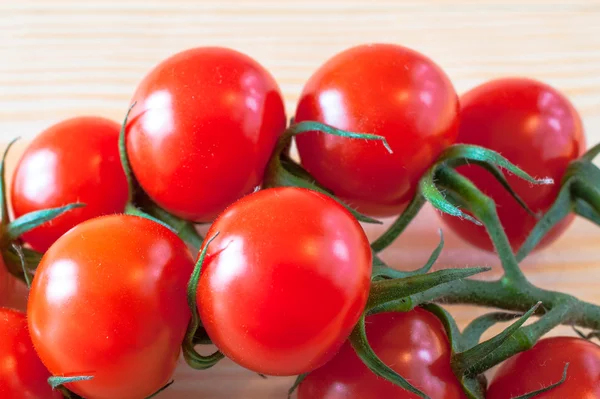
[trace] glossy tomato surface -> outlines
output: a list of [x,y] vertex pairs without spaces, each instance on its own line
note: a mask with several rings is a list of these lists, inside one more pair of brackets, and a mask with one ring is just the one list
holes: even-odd
[[51,375],[41,362],[33,347],[28,331],[26,314],[9,309],[0,308],[0,397],[15,399],[59,399],[63,397],[58,391],[53,391],[47,381]]
[[[450,347],[443,325],[434,315],[424,310],[418,308],[408,313],[383,313],[370,316],[366,319],[366,332],[370,344],[379,358],[413,385],[431,397],[437,399],[467,399],[450,366]],[[417,396],[373,374],[356,355],[348,341],[336,356],[324,366],[309,374],[299,387],[298,399],[368,399],[393,398],[416,399]]]
[[207,237],[220,233],[209,246],[198,288],[197,297],[201,319],[211,339],[224,354],[241,365],[254,371],[270,375],[293,375],[313,370],[332,358],[346,339],[363,311],[368,296],[371,270],[371,253],[368,241],[360,225],[347,210],[330,198],[312,191],[296,188],[276,188],[260,191],[245,197],[228,208],[210,228]]
[[31,142],[20,159],[13,176],[11,191],[11,199],[15,218],[31,212],[48,208],[63,206],[75,202],[86,203],[85,207],[72,210],[45,224],[23,235],[23,239],[35,249],[43,253],[62,235],[77,224],[94,217],[109,214],[123,212],[127,199],[127,184],[118,153],[118,141],[120,126],[115,122],[99,117],[77,117],[56,124],[44,131]]
[[229,205],[261,184],[264,170],[278,137],[285,130],[286,120],[283,102],[279,87],[271,75],[252,58],[233,50],[222,48],[205,47],[184,51],[165,60],[152,70],[139,85],[132,101],[136,103],[128,124],[127,147],[132,168],[142,187],[157,204],[181,217],[196,221],[210,221]]
[[530,350],[520,353],[509,359],[501,365],[489,387],[486,399],[511,399],[538,390],[561,380],[565,364],[569,363],[566,381],[559,386],[547,392],[537,395],[535,399],[600,399],[600,347],[593,343],[579,338],[565,337],[555,337],[541,340]]
[[173,233],[164,227],[149,220],[134,216],[114,215],[93,219],[76,226],[57,241],[43,257],[32,284],[28,305],[29,326],[34,346],[44,363],[54,375],[94,375],[93,380],[67,384],[69,389],[88,399],[127,399],[148,397],[168,382],[175,368],[180,351],[180,346],[191,315],[186,300],[186,286],[193,269],[193,260],[185,244]]
[[[582,155],[585,150],[585,138],[581,120],[577,112],[568,99],[555,89],[541,82],[522,78],[507,78],[488,82],[471,90],[461,97],[461,119],[458,142],[478,145],[497,151],[531,175],[537,177],[549,177],[554,179],[555,185],[534,186],[513,175],[507,175],[508,182],[535,212],[546,212],[555,200],[560,188],[560,183],[569,163]],[[529,215],[490,174],[475,165],[458,168],[461,173],[470,179],[486,194],[495,200],[500,220],[514,249],[518,249],[525,240],[536,222],[535,217]],[[492,245],[484,229],[468,221],[444,215],[443,220],[465,240],[480,248],[491,250]],[[550,244],[564,231],[573,219],[572,215],[563,220],[544,238],[539,247]]]
[[347,139],[318,132],[310,132],[297,137],[297,144],[303,166],[322,184],[362,212],[377,216],[397,215],[414,195],[418,180],[443,150],[455,141],[458,125],[458,98],[449,78],[433,61],[421,54],[404,47],[388,44],[375,44],[355,47],[336,55],[315,72],[304,87],[295,115],[295,121],[315,120],[345,130],[383,135],[394,152],[388,153],[382,143],[357,139]]

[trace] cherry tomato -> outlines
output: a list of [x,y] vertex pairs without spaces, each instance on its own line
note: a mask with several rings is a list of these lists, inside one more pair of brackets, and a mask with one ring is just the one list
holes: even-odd
[[[424,310],[418,308],[408,313],[382,313],[368,317],[366,321],[367,336],[370,344],[380,359],[405,378],[414,386],[432,398],[439,399],[467,398],[450,367],[450,347],[443,325],[434,315]],[[298,399],[357,399],[392,398],[417,399],[417,396],[373,374],[356,355],[348,341],[333,359],[324,366],[309,374],[299,387]]]
[[[461,97],[461,121],[457,142],[478,145],[497,151],[531,175],[538,177],[549,177],[554,179],[555,185],[534,186],[512,175],[507,175],[508,182],[534,212],[546,212],[555,200],[560,188],[560,183],[569,163],[582,155],[585,150],[585,139],[581,119],[572,104],[558,91],[543,83],[523,78],[507,78],[488,82],[471,90]],[[536,218],[527,213],[490,174],[476,166],[459,167],[461,173],[470,179],[486,194],[496,201],[499,217],[512,246],[516,250],[521,246],[536,223]],[[483,249],[492,250],[493,246],[483,227],[479,227],[468,221],[444,215],[444,222],[468,242]],[[572,215],[563,220],[543,239],[538,248],[550,244],[566,229],[573,219]]]
[[313,370],[332,358],[347,338],[363,311],[369,293],[371,266],[371,253],[368,241],[360,225],[345,208],[327,196],[308,190],[296,188],[276,188],[261,191],[247,196],[232,205],[216,220],[207,233],[208,238],[220,233],[208,248],[197,292],[199,311],[203,324],[212,340],[225,355],[246,368],[268,375],[295,375]]
[[63,121],[47,129],[32,141],[25,151],[15,170],[11,191],[11,199],[15,218],[36,210],[62,206],[75,202],[86,203],[85,207],[72,210],[41,226],[23,235],[23,240],[40,252],[44,252],[62,235],[77,224],[94,217],[109,214],[123,212],[127,199],[127,184],[118,153],[118,141],[120,126],[115,122],[99,117],[78,117]]
[[371,133],[384,136],[393,150],[392,154],[388,153],[381,142],[342,138],[318,132],[311,132],[297,136],[297,144],[303,166],[322,184],[362,212],[377,216],[387,216],[398,214],[414,195],[418,180],[444,149],[454,143],[458,127],[458,99],[450,80],[436,64],[423,55],[407,48],[388,44],[358,46],[342,52],[325,63],[309,80],[304,88],[296,110],[295,121],[315,120],[341,129],[364,133]]
[[112,215],[93,219],[77,226],[61,237],[44,256],[33,279],[28,305],[29,326],[34,346],[44,363],[53,374],[70,376],[93,375],[93,380],[67,384],[67,388],[88,399],[127,399],[148,397],[168,382],[175,368],[184,335],[191,316],[186,299],[186,287],[193,269],[193,260],[185,244],[171,231],[152,221],[134,216]]
[[570,337],[555,337],[541,340],[531,349],[513,356],[501,365],[489,387],[487,399],[511,399],[538,390],[561,380],[565,364],[569,363],[566,381],[556,388],[536,396],[537,399],[595,399],[600,398],[600,347],[593,343],[582,339]]
[[285,128],[286,122],[283,100],[278,85],[270,74],[252,58],[233,50],[222,48],[205,47],[187,50],[168,58],[152,70],[139,85],[133,99],[136,104],[128,124],[127,148],[131,165],[135,175],[144,190],[160,206],[181,217],[196,221],[210,221],[234,201],[249,193],[261,183],[265,168],[278,137]]
[[63,396],[57,391],[53,391],[46,380],[51,376],[40,360],[34,349],[28,332],[26,314],[9,309],[0,308],[0,397],[16,399],[59,399]]

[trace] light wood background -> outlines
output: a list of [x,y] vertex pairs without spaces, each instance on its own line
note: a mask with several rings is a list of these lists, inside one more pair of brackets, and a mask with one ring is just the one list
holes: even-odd
[[[543,80],[566,92],[582,114],[590,143],[600,142],[600,0],[545,1],[533,0],[461,1],[433,0],[412,1],[390,0],[257,0],[251,1],[159,0],[0,0],[0,143],[16,136],[30,138],[52,123],[79,114],[96,114],[121,120],[136,84],[153,65],[170,54],[193,46],[218,45],[232,47],[253,56],[267,67],[281,84],[290,114],[303,84],[313,71],[330,56],[346,47],[365,42],[394,42],[414,48],[433,58],[446,70],[460,92],[491,78],[508,75],[525,75]],[[526,260],[522,266],[534,282],[545,287],[567,291],[600,304],[600,230],[579,220],[553,247]],[[228,362],[224,362],[212,370],[201,372],[192,371],[182,364],[175,377],[176,383],[160,398],[245,398],[254,399],[283,398],[291,380],[287,378],[263,379]],[[420,267],[437,243],[438,220],[432,210],[426,210],[384,257],[395,266],[406,269]],[[438,266],[491,265],[496,267],[489,277],[498,276],[496,259],[491,255],[472,249],[447,232],[447,244]],[[451,309],[461,325],[481,313],[479,309],[459,306]],[[373,238],[380,230],[369,226],[368,231]],[[554,333],[571,333],[565,328]]]

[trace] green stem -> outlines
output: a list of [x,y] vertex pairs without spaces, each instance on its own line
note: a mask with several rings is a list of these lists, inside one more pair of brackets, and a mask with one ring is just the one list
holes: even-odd
[[298,375],[292,386],[289,388],[288,393],[288,399],[291,399],[291,396],[309,374],[310,373],[306,373]]
[[492,312],[483,315],[473,320],[463,331],[463,339],[467,348],[473,347],[479,343],[482,335],[491,327],[497,323],[511,321],[522,316],[518,313]]
[[213,366],[225,357],[218,349],[209,356],[204,356],[196,352],[195,348],[196,343],[195,338],[202,327],[197,304],[197,291],[203,263],[210,243],[218,236],[218,231],[214,236],[210,237],[202,249],[187,287],[187,301],[192,315],[182,345],[182,351],[185,359],[189,366],[195,369],[201,370],[209,368]]
[[380,237],[371,244],[371,247],[376,254],[390,245],[405,229],[416,216],[426,202],[425,198],[419,193],[417,193],[404,211]]
[[419,275],[423,275],[429,272],[432,267],[437,260],[444,246],[444,238],[441,228],[440,231],[440,241],[438,245],[432,253],[425,265],[418,269],[411,271],[401,271],[391,268],[386,264],[374,253],[373,257],[372,281],[383,279],[396,279]]
[[[43,254],[37,252],[31,249],[24,247],[17,243],[12,243],[9,247],[2,250],[1,255],[7,269],[13,276],[29,285],[26,281],[32,278],[38,265],[41,260]],[[19,249],[15,248],[15,245],[19,247]],[[23,260],[25,265],[23,266]]]
[[[538,221],[529,234],[526,240],[517,251],[516,258],[519,262],[524,259],[528,254],[532,252],[543,238],[553,227],[567,216],[571,211],[571,207],[572,197],[570,187],[562,187],[552,206]],[[570,186],[570,182],[566,184]]]
[[135,101],[129,108],[122,123],[118,143],[120,160],[124,171],[127,182],[128,190],[128,202],[131,203],[134,197],[134,187],[135,183],[132,170],[128,159],[126,147],[126,128],[129,117],[132,110],[136,105]]
[[582,160],[590,162],[599,154],[600,154],[600,143],[598,144],[597,144],[586,152],[581,158]]
[[[515,322],[499,334],[463,352],[454,355],[452,361],[452,365],[455,376],[468,375],[475,376],[490,368],[516,353],[530,348],[536,341],[520,339],[523,332],[522,326],[540,306],[542,302],[538,302],[527,312]],[[517,341],[521,346],[511,352],[502,350],[503,345],[510,340]],[[482,370],[478,369],[484,365],[487,367]]]
[[484,225],[499,256],[505,273],[504,277],[509,284],[520,285],[529,285],[524,274],[523,274],[513,253],[512,248],[500,221],[496,209],[496,204],[491,198],[483,194],[471,181],[452,169],[445,167],[440,167],[437,172],[444,185],[456,193],[465,200],[474,216],[480,220]]
[[495,308],[518,312],[525,312],[535,305],[538,301],[542,302],[544,309],[550,310],[565,302],[570,302],[570,307],[567,316],[561,323],[565,325],[574,325],[595,330],[600,329],[600,306],[579,300],[568,294],[541,289],[530,285],[519,290],[508,289],[503,280],[485,281],[466,279],[464,280],[452,281],[440,286],[435,287],[424,292],[413,295],[405,300],[409,302],[413,308],[423,303],[432,302],[475,305],[484,307]]
[[532,348],[541,337],[558,325],[562,323],[568,318],[571,304],[569,300],[555,307],[549,311],[535,322],[518,330],[512,335],[511,339],[505,341],[486,357],[469,370],[469,374],[474,375],[480,374],[507,359],[515,354]]
[[157,205],[153,202],[145,195],[137,197],[141,209],[146,213],[166,224],[168,226],[185,242],[193,248],[195,252],[199,252],[204,239],[197,231],[195,225],[191,222],[180,218],[168,212]]
[[399,279],[389,279],[377,281],[372,283],[366,308],[369,311],[380,306],[392,301],[409,296],[415,293],[421,292],[436,286],[461,279],[490,270],[490,268],[464,268],[462,269],[446,269],[422,275],[416,275]]
[[581,199],[587,203],[596,213],[600,213],[600,189],[585,182],[579,180],[574,182],[571,188],[573,195],[577,198]]
[[582,200],[576,200],[574,204],[574,212],[578,215],[582,217],[599,226],[600,226],[600,213],[596,212],[589,204]]
[[21,246],[13,242],[12,244],[12,248],[17,254],[18,255],[21,267],[21,271],[26,284],[28,289],[31,287],[31,271],[28,269],[25,257],[25,255]]

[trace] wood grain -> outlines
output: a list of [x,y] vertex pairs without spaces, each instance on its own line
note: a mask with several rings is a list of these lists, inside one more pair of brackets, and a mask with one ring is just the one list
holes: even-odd
[[[185,48],[203,45],[221,45],[235,48],[253,56],[266,66],[280,82],[290,115],[303,83],[313,71],[330,56],[346,47],[365,42],[395,42],[415,48],[433,58],[447,71],[460,92],[491,78],[508,75],[526,75],[546,81],[565,92],[582,114],[590,144],[600,141],[600,0],[553,1],[458,1],[436,0],[417,1],[379,0],[282,1],[272,0],[242,1],[154,0],[86,1],[64,0],[0,0],[0,143],[16,136],[31,138],[51,123],[77,114],[98,114],[118,120],[122,118],[136,84],[151,67],[163,58]],[[573,293],[587,300],[600,303],[600,231],[584,221],[577,221],[565,236],[549,249],[526,260],[522,267],[536,284]],[[159,397],[166,398],[245,398],[252,399],[283,398],[291,380],[287,378],[269,378],[265,380],[228,362],[224,362],[212,370],[197,373],[181,364],[175,377],[177,383]],[[420,266],[435,246],[440,225],[434,211],[428,209],[383,257],[399,268],[408,269]],[[447,232],[447,244],[438,266],[493,265],[492,277],[498,275],[497,260],[491,255],[472,249]],[[451,310],[462,325],[483,311],[468,307],[454,305]],[[368,233],[374,238],[381,229],[368,226]],[[570,333],[569,329],[563,328],[553,333]]]

